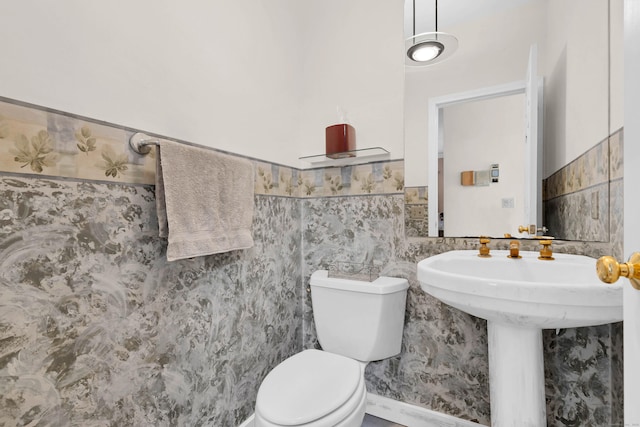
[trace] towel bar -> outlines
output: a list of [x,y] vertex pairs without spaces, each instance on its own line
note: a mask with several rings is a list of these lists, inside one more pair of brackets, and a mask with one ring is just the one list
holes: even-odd
[[159,141],[157,138],[153,138],[143,133],[139,132],[132,135],[129,140],[129,144],[132,150],[137,153],[143,155],[148,154],[151,150],[151,145],[159,146]]

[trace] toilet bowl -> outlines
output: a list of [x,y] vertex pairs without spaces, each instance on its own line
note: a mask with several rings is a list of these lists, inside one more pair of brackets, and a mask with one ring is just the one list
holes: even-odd
[[329,277],[327,270],[319,270],[312,274],[310,282],[313,313],[318,339],[323,351],[312,349],[303,351],[287,359],[274,368],[264,379],[258,391],[255,408],[254,427],[360,427],[364,418],[366,406],[366,391],[364,370],[368,362],[391,357],[400,353],[408,283],[406,279],[387,277],[380,277],[373,282],[369,282]]
[[256,402],[254,427],[360,427],[364,417],[366,402],[366,391],[364,377],[364,364],[343,356],[317,350],[305,350],[284,361],[267,375],[259,390]]

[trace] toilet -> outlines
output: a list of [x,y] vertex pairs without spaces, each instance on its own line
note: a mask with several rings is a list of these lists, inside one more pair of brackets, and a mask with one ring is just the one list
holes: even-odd
[[318,340],[323,350],[309,349],[290,357],[277,366],[265,377],[258,391],[255,409],[254,427],[360,427],[364,418],[367,394],[363,372],[368,362],[387,358],[400,354],[408,283],[405,278],[381,277],[372,282],[329,277],[327,269],[313,272],[310,281],[312,304]]

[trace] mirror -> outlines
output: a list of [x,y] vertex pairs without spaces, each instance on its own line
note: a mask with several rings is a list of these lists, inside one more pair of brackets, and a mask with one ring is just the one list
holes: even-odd
[[[446,217],[439,215],[438,235],[446,233],[453,236],[482,235],[501,237],[505,230],[516,230],[523,223],[536,223],[536,214],[528,213],[529,204],[516,207],[515,200],[524,201],[525,177],[538,175],[528,170],[526,163],[525,146],[521,141],[525,134],[525,104],[524,85],[515,84],[513,90],[491,90],[487,96],[468,98],[461,102],[439,107],[441,119],[438,126],[439,145],[443,149],[438,151],[438,169],[437,204],[430,205],[430,215],[437,215],[447,211]],[[472,209],[458,209],[458,200],[464,200]],[[495,200],[499,200],[505,208],[495,209]],[[464,176],[468,177],[467,182],[461,183]],[[430,234],[434,234],[436,229],[430,228]],[[537,197],[532,205],[538,206]],[[522,218],[531,218],[525,222]]]
[[[563,215],[563,209],[542,213],[542,206],[530,206],[531,192],[541,191],[522,186],[528,180],[541,188],[543,181],[602,142],[623,125],[611,123],[610,106],[612,81],[610,59],[610,2],[606,0],[495,0],[479,2],[475,0],[452,0],[438,4],[438,30],[454,35],[459,43],[457,51],[445,61],[425,67],[405,67],[405,184],[408,189],[417,188],[428,194],[428,232],[420,235],[437,236],[439,232],[445,236],[475,236],[486,233],[501,238],[505,232],[518,237],[529,237],[518,233],[517,225],[555,225],[548,233],[558,238],[588,240],[608,240],[609,231],[592,236],[565,236],[554,215]],[[534,164],[526,164],[531,158],[524,146],[526,137],[513,134],[517,118],[512,107],[499,107],[497,101],[470,100],[469,105],[443,105],[435,119],[433,104],[456,95],[525,82],[531,46],[537,46],[536,76],[544,83],[538,115],[542,126],[538,129],[542,150]],[[434,30],[435,0],[415,0],[415,34]],[[461,185],[462,171],[490,172],[494,163],[499,165],[499,180],[485,185]],[[608,220],[602,215],[608,215],[608,193],[601,192],[589,200],[598,206],[598,220],[608,228]],[[408,38],[413,34],[413,1],[405,0],[405,33]],[[482,157],[463,147],[464,139],[475,148],[485,147],[484,153],[495,152],[495,157]],[[489,148],[500,139],[520,147]],[[445,194],[438,210],[438,176],[444,177],[439,190]],[[541,174],[537,179],[523,172],[528,168]],[[493,119],[479,120],[481,114],[490,114],[495,107]],[[443,173],[437,174],[439,161],[443,166]],[[487,133],[486,140],[479,140],[481,133]],[[486,126],[473,129],[473,124]],[[480,199],[487,205],[480,208]],[[594,209],[587,209],[592,217]]]

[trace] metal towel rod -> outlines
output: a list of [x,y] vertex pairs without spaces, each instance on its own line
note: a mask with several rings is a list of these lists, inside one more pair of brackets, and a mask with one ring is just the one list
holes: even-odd
[[159,146],[160,142],[157,138],[153,138],[143,133],[139,132],[132,135],[129,140],[129,144],[132,150],[137,153],[143,155],[148,154],[151,150],[151,145]]

